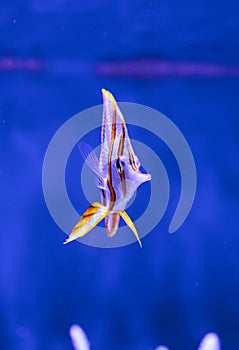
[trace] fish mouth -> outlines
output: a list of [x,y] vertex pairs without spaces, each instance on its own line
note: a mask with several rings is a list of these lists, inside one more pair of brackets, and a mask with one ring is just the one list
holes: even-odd
[[143,179],[143,182],[146,182],[151,180],[152,178],[151,174],[144,174],[142,173],[140,174],[142,179]]

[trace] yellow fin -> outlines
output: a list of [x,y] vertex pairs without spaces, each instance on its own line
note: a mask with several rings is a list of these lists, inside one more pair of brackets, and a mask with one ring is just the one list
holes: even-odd
[[108,210],[98,202],[93,202],[90,206],[83,214],[80,219],[78,223],[76,224],[68,238],[63,244],[66,244],[72,241],[84,236],[91,230],[102,220],[109,214]]
[[126,212],[127,211],[120,211],[120,214],[123,219],[129,227],[133,232],[138,241],[139,244],[142,249],[142,246],[139,236],[135,227],[132,221]]

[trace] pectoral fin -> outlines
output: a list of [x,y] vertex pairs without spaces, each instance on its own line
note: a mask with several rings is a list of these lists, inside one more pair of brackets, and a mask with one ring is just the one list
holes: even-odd
[[128,226],[133,232],[136,238],[137,239],[140,246],[142,249],[142,245],[136,229],[132,221],[126,212],[127,211],[120,211],[120,215]]
[[95,202],[90,205],[90,206],[83,214],[80,219],[78,223],[76,224],[68,238],[64,243],[65,244],[84,236],[91,230],[102,220],[107,216],[109,212],[108,212],[106,208],[99,203]]
[[79,142],[78,143],[78,148],[80,152],[83,159],[93,172],[98,176],[100,176],[99,167],[99,162],[94,150],[86,143],[81,141]]

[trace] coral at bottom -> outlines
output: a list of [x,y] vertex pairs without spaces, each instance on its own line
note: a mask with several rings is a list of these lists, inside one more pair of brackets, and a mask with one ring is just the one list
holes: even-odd
[[[72,342],[74,350],[90,350],[90,345],[85,333],[79,325],[72,325],[70,329],[70,335]],[[220,342],[219,338],[216,333],[209,333],[204,336],[198,348],[198,350],[219,350],[221,349]],[[154,350],[168,350],[170,349],[165,346],[159,346]]]

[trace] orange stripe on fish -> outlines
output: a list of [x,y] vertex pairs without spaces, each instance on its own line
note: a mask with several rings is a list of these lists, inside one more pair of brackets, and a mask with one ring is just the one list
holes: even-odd
[[111,138],[109,154],[108,159],[108,173],[107,182],[110,192],[110,202],[109,211],[113,208],[115,200],[116,200],[116,196],[112,183],[112,171],[111,167],[112,163],[111,164],[112,159],[112,155],[114,143],[116,132],[116,109],[114,105],[114,112],[113,110],[114,116],[113,114],[112,129]]
[[130,158],[130,163],[133,169],[137,172],[139,172],[139,170],[135,163],[132,151],[130,147],[128,147],[128,150]]
[[[122,133],[121,133],[119,146],[118,153],[118,159],[122,156],[123,152],[125,137],[125,125],[123,121],[122,124]],[[120,175],[122,184],[123,192],[125,198],[126,192],[126,187],[125,178],[124,169],[123,171],[119,168],[118,167],[118,171]]]

